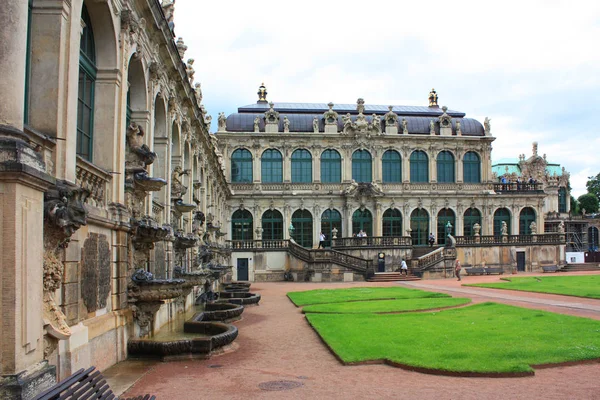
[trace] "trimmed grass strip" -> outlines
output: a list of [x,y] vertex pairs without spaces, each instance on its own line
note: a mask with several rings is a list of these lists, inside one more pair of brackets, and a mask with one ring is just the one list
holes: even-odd
[[320,304],[307,306],[303,308],[303,313],[334,313],[349,314],[372,313],[382,313],[405,312],[425,310],[430,310],[458,306],[470,303],[472,301],[467,298],[421,298],[417,299],[374,300],[370,301],[360,301],[341,303]]
[[297,306],[302,306],[316,304],[336,303],[352,301],[378,300],[389,299],[437,298],[449,298],[449,295],[440,293],[428,292],[416,289],[412,289],[401,287],[358,287],[360,288],[337,289],[321,289],[297,292],[291,292],[287,294],[291,301]]
[[600,358],[600,321],[493,303],[483,303],[477,305],[434,312],[390,314],[306,314],[306,318],[341,360],[348,363],[387,359],[394,362],[419,368],[464,373],[527,373],[532,371],[531,365],[551,364],[596,359]]
[[470,286],[501,289],[525,291],[554,294],[600,299],[600,275],[581,275],[579,276],[551,276],[508,278],[503,278],[504,282],[496,283],[475,284],[463,285]]

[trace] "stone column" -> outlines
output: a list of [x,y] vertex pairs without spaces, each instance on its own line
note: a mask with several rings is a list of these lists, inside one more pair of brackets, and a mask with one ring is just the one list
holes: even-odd
[[313,182],[316,183],[320,183],[321,181],[321,168],[320,153],[317,155],[313,155]]
[[375,204],[375,211],[374,229],[373,236],[380,237],[382,236],[382,205],[381,203],[376,201]]
[[402,182],[407,183],[411,182],[410,181],[410,160],[409,156],[404,155],[402,158]]
[[48,189],[53,179],[47,175],[40,155],[29,146],[27,137],[23,132],[27,25],[28,21],[28,2],[21,0],[8,0],[3,2],[0,17],[0,89],[4,99],[0,104],[0,233],[2,237],[0,241],[0,280],[2,287],[0,295],[0,313],[2,320],[0,335],[0,398],[31,398],[54,383],[56,374],[55,367],[49,367],[44,359],[44,326],[42,317],[43,301],[43,219],[44,191]]
[[373,158],[373,164],[372,169],[373,173],[372,180],[374,182],[382,182],[382,159],[381,150],[377,151],[375,151],[375,155]]
[[436,159],[435,159],[433,154],[428,154],[429,160],[429,182],[436,183],[437,181],[437,168]]
[[464,174],[463,163],[462,159],[464,155],[460,154],[462,155],[457,155],[456,160],[456,182],[459,183],[463,183],[464,181]]
[[283,181],[288,183],[291,182],[291,160],[290,156],[287,155],[287,151],[284,151],[283,160]]

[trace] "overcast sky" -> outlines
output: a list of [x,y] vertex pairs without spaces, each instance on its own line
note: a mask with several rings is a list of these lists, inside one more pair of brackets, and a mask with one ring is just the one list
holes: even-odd
[[367,104],[428,105],[427,96],[433,86],[439,94],[439,104],[482,121],[487,116],[491,118],[492,134],[496,139],[493,145],[493,160],[532,153],[532,142],[539,142],[539,154],[547,154],[548,161],[561,163],[571,174],[572,194],[577,197],[585,192],[586,177],[599,174],[600,117],[600,1],[485,1],[304,1],[215,1],[177,0],[175,4],[175,32],[189,47],[184,59],[195,58],[195,80],[202,84],[205,105],[214,122],[219,112],[234,113],[238,107],[256,102],[258,86],[264,82],[272,102],[354,103],[361,96]]

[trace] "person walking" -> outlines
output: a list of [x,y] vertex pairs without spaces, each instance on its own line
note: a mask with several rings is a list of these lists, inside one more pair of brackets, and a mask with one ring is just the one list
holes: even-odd
[[324,248],[324,244],[326,239],[326,235],[321,232],[320,231],[319,238],[319,243],[318,248]]
[[408,267],[404,259],[402,259],[401,264],[401,274],[408,275]]
[[459,260],[457,259],[455,263],[455,276],[456,276],[458,281],[461,281],[461,275],[460,277],[461,270],[462,268]]

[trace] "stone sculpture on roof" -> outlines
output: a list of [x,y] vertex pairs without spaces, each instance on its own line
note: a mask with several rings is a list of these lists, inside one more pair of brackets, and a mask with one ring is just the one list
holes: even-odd
[[338,131],[337,123],[338,119],[338,113],[332,110],[334,105],[331,101],[330,103],[328,103],[329,110],[327,111],[323,114],[323,118],[325,122],[325,133],[337,133]]
[[398,132],[397,123],[398,119],[398,115],[394,112],[393,111],[393,106],[390,105],[388,108],[390,110],[384,115],[385,125],[386,126],[385,133],[388,134],[397,134]]
[[484,121],[484,129],[486,137],[491,135],[491,118],[490,120],[487,116]]
[[226,130],[226,119],[227,119],[224,112],[220,112],[218,118],[218,131],[221,132],[225,132]]
[[401,124],[402,124],[402,128],[403,134],[408,134],[408,124],[406,118],[403,118]]
[[315,133],[319,133],[319,121],[318,117],[315,116],[313,119],[313,132]]

